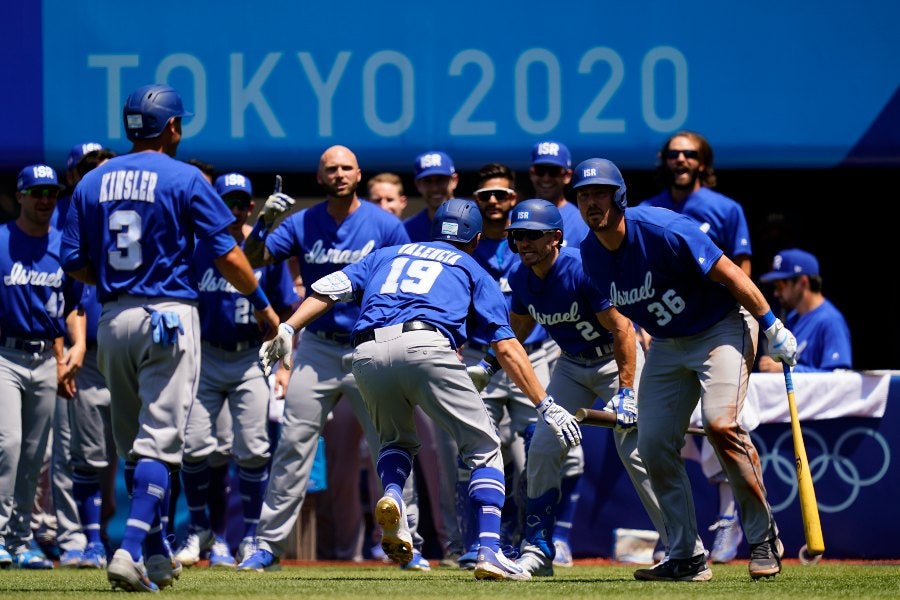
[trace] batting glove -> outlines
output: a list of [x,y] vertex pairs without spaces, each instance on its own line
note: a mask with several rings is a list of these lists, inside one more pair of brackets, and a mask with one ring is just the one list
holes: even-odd
[[626,431],[634,428],[637,424],[638,411],[635,391],[629,387],[620,387],[617,393],[609,402],[607,407],[616,413],[616,430],[621,431]]
[[269,196],[266,201],[261,212],[261,216],[266,222],[270,223],[274,222],[277,218],[292,207],[297,202],[293,198],[281,192],[276,192]]
[[477,365],[471,366],[466,369],[468,374],[476,387],[477,391],[481,392],[488,384],[496,371],[486,360],[481,360]]
[[281,358],[283,368],[291,370],[292,366],[292,361],[293,339],[295,332],[294,328],[286,323],[280,323],[277,335],[272,339],[263,343],[259,353],[259,360],[265,376],[269,376],[275,363]]
[[153,342],[165,347],[171,344],[176,344],[178,339],[178,334],[184,334],[184,328],[177,313],[169,312],[159,312],[144,305],[144,309],[151,315],[151,329]]
[[780,319],[776,318],[775,322],[764,331],[768,341],[768,354],[774,360],[783,362],[791,367],[797,365],[797,342],[795,337],[783,324]]
[[561,445],[565,448],[569,448],[580,445],[582,438],[582,434],[575,418],[564,408],[555,403],[553,397],[548,395],[535,407],[546,424],[554,431]]

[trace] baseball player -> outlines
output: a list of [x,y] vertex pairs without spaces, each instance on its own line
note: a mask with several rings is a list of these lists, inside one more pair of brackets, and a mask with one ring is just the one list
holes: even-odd
[[[584,272],[578,248],[562,246],[564,222],[558,209],[550,201],[531,199],[515,205],[508,230],[508,248],[520,257],[522,263],[510,274],[509,283],[512,293],[510,322],[519,339],[524,339],[536,324],[542,324],[563,350],[551,377],[547,390],[570,412],[593,405],[598,396],[617,414],[618,427],[614,434],[616,448],[641,500],[662,538],[666,536],[662,514],[637,450],[637,430],[636,382],[644,362],[643,351],[637,346],[633,324],[618,312],[602,292],[593,288]],[[525,538],[518,564],[533,575],[552,575],[555,546],[552,536],[558,503],[561,499],[561,479],[578,477],[584,470],[583,453],[578,463],[570,464],[572,454],[561,453],[551,429],[538,424],[528,448],[527,473],[528,496]]]
[[530,579],[530,574],[500,552],[500,514],[505,497],[503,467],[497,434],[472,382],[455,351],[466,339],[466,323],[471,317],[482,330],[492,330],[490,341],[498,359],[528,396],[564,447],[581,443],[581,433],[572,415],[555,403],[537,379],[523,349],[508,325],[506,302],[493,280],[469,255],[480,239],[481,219],[477,205],[473,201],[453,199],[436,209],[431,242],[405,244],[375,251],[361,261],[315,281],[312,293],[280,329],[277,338],[264,344],[259,354],[265,369],[281,358],[289,367],[293,333],[327,314],[337,302],[347,302],[361,296],[361,313],[353,329],[354,341],[353,370],[381,440],[377,467],[385,491],[376,508],[376,517],[383,530],[382,548],[395,561],[404,562],[412,556],[412,542],[401,494],[419,446],[412,409],[418,405],[456,440],[463,461],[471,468],[470,501],[477,508],[480,544],[475,572],[476,579]]
[[440,205],[447,200],[454,197],[454,193],[459,181],[459,177],[450,156],[440,151],[432,150],[422,153],[416,157],[414,166],[416,187],[420,195],[425,200],[426,207],[421,211],[403,221],[404,225],[411,241],[430,241],[431,226],[435,212]]
[[[657,157],[657,178],[664,188],[660,194],[643,201],[642,205],[657,206],[678,212],[692,218],[726,255],[749,276],[751,272],[751,259],[752,253],[748,225],[741,205],[732,199],[715,191],[717,179],[713,164],[713,149],[704,136],[692,131],[679,131],[669,137],[662,146]],[[718,519],[709,529],[716,532],[709,558],[714,563],[725,563],[735,559],[742,535],[734,494],[721,464],[708,439],[687,440],[684,455],[696,458],[709,482],[717,488],[719,499]],[[643,346],[649,347],[650,339],[642,330],[640,335]],[[748,407],[745,411],[745,419],[752,417],[753,409]]]
[[639,569],[633,574],[640,580],[677,581],[705,581],[712,577],[698,532],[690,486],[680,452],[692,411],[700,398],[703,424],[735,490],[751,551],[749,570],[752,579],[779,574],[783,549],[764,487],[758,454],[748,434],[738,424],[756,351],[756,340],[760,325],[765,331],[773,358],[789,365],[796,364],[796,339],[773,314],[761,291],[690,218],[656,207],[627,208],[626,186],[618,168],[608,160],[592,157],[574,169],[573,185],[581,214],[593,233],[580,244],[584,268],[596,288],[607,291],[616,308],[654,338],[640,378],[638,448],[663,513],[669,540],[669,559],[651,568]]
[[185,417],[196,392],[200,356],[197,282],[191,270],[195,244],[209,245],[219,271],[240,293],[247,294],[259,325],[279,322],[243,253],[227,230],[234,217],[199,170],[173,158],[181,139],[181,117],[189,116],[177,91],[167,85],[153,84],[140,87],[127,98],[123,109],[124,131],[133,144],[131,152],[111,159],[85,175],[74,191],[62,241],[62,267],[84,282],[96,285],[103,308],[98,326],[98,362],[111,394],[111,417],[118,454],[135,467],[125,475],[130,482],[131,506],[121,545],[108,564],[107,577],[113,587],[133,591],[155,591],[174,582],[182,569],[164,538],[170,473],[181,465]]
[[403,213],[407,206],[408,200],[404,192],[403,184],[401,179],[397,174],[389,172],[382,172],[369,179],[367,183],[368,200],[378,205],[383,209],[393,214],[399,218],[403,218]]
[[[63,272],[60,260],[60,234],[50,224],[61,186],[53,169],[43,163],[24,167],[18,175],[16,199],[21,208],[16,220],[0,225],[0,376],[0,485],[0,567],[48,569],[54,566],[32,542],[31,513],[52,424],[58,389],[68,398],[74,393],[74,377],[83,362],[84,348],[84,322],[75,310],[83,287]],[[72,344],[68,353],[64,351],[63,337],[68,331]]]
[[[318,440],[328,414],[341,397],[350,402],[372,448],[379,448],[377,434],[365,408],[355,379],[349,368],[353,325],[359,315],[359,305],[344,304],[302,332],[298,357],[285,398],[285,406],[279,442],[272,460],[270,478],[257,529],[257,550],[238,565],[240,571],[262,571],[276,566],[287,548],[288,538],[302,506]],[[400,220],[370,202],[361,202],[356,193],[362,176],[355,154],[344,146],[331,146],[320,157],[316,181],[326,190],[326,201],[290,215],[272,230],[276,217],[294,202],[285,194],[273,194],[266,202],[259,219],[245,245],[251,263],[255,266],[286,260],[293,255],[299,259],[300,274],[304,282],[314,281],[339,268],[359,261],[379,247],[408,242],[408,237]]]
[[[200,290],[201,363],[198,393],[187,420],[182,471],[183,487],[190,514],[189,535],[175,556],[184,566],[198,563],[202,551],[209,550],[209,567],[235,568],[235,563],[225,536],[224,521],[212,528],[207,499],[210,492],[210,459],[217,448],[217,422],[224,407],[230,412],[233,437],[231,452],[238,466],[238,484],[244,519],[243,541],[246,547],[254,537],[267,481],[270,442],[267,425],[269,385],[258,365],[257,355],[262,335],[253,317],[250,302],[229,284],[216,269],[212,252],[208,246],[199,245],[194,253],[194,267]],[[247,220],[253,208],[251,182],[241,173],[227,173],[215,179],[215,189],[235,218],[227,230],[241,246],[252,229]],[[286,263],[254,269],[254,274],[276,311],[288,314],[298,300]]]

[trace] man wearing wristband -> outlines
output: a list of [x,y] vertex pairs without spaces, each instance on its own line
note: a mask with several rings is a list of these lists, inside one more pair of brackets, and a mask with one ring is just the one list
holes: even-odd
[[108,565],[107,576],[113,587],[131,591],[155,591],[174,582],[182,570],[165,538],[170,477],[181,465],[186,414],[196,393],[200,358],[198,302],[198,288],[192,263],[195,245],[207,245],[215,259],[216,267],[240,293],[248,295],[259,327],[277,327],[278,317],[262,292],[241,248],[227,230],[234,218],[199,169],[173,158],[182,136],[181,119],[188,114],[177,91],[167,85],[153,84],[136,89],[127,99],[122,113],[126,134],[133,144],[131,153],[113,158],[85,175],[76,187],[66,221],[61,250],[63,269],[86,283],[95,284],[103,307],[98,328],[98,365],[111,392],[111,420],[118,454],[126,460],[126,477],[132,502],[122,541]]
[[596,288],[606,290],[619,311],[654,337],[640,380],[638,447],[663,512],[669,537],[669,559],[654,567],[635,570],[635,579],[662,581],[704,581],[713,578],[698,531],[689,481],[680,453],[691,414],[699,398],[704,428],[726,471],[738,501],[751,554],[749,570],[752,579],[774,576],[781,571],[782,543],[766,496],[757,449],[739,422],[756,353],[758,331],[761,325],[769,341],[770,357],[792,366],[796,363],[796,339],[775,317],[758,286],[689,218],[660,208],[643,206],[627,208],[626,185],[617,167],[608,160],[592,157],[574,169],[574,187],[580,212],[592,232],[580,245],[584,267]]

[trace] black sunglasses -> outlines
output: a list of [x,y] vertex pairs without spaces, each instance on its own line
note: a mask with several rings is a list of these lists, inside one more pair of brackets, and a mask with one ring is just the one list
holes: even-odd
[[488,202],[493,195],[499,202],[505,201],[511,195],[515,194],[515,191],[509,188],[482,188],[475,191],[474,195],[477,200],[483,202]]
[[552,231],[553,230],[541,230],[519,229],[513,229],[508,232],[508,235],[516,242],[526,239],[529,241],[536,241]]
[[59,195],[59,188],[31,188],[23,191],[23,195],[31,196],[33,198],[38,198],[42,197],[47,198],[57,198]]
[[548,176],[555,177],[559,177],[564,173],[564,169],[558,166],[548,165],[534,165],[533,167],[535,175],[539,177]]
[[666,159],[673,160],[677,159],[682,153],[686,159],[699,159],[699,151],[695,150],[675,150],[671,149],[666,151],[665,155]]

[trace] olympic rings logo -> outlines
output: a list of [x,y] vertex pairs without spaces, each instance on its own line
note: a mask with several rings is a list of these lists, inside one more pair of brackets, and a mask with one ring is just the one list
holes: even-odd
[[[888,471],[891,460],[890,448],[884,437],[876,430],[866,427],[856,427],[843,433],[835,442],[833,451],[829,451],[826,441],[820,434],[812,430],[804,429],[803,434],[808,456],[812,456],[809,462],[810,473],[814,483],[822,479],[829,470],[833,469],[837,477],[849,486],[849,494],[843,501],[832,504],[823,503],[821,499],[817,498],[819,510],[825,513],[838,513],[848,508],[855,502],[862,488],[879,482]],[[794,456],[792,432],[788,430],[777,438],[771,450],[767,449],[765,442],[754,432],[750,434],[759,453],[764,479],[766,471],[770,465],[775,476],[790,489],[789,494],[780,502],[775,504],[769,496],[770,507],[776,513],[786,509],[793,503],[798,494],[798,486]],[[881,448],[882,456],[881,464],[872,475],[864,476],[858,467],[842,452],[853,441],[861,442],[869,439]],[[819,452],[809,450],[817,447]]]

